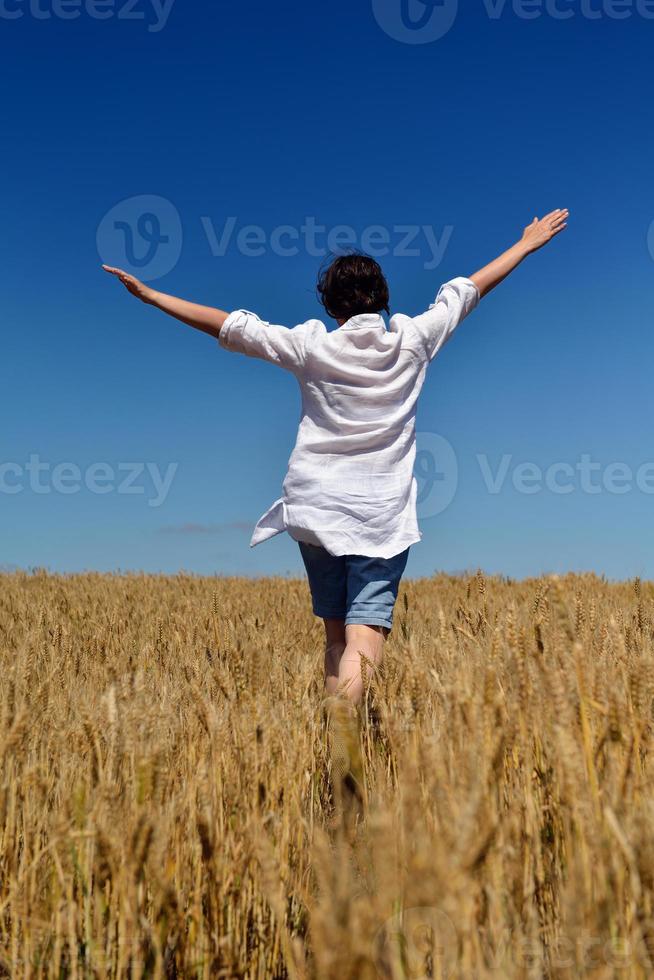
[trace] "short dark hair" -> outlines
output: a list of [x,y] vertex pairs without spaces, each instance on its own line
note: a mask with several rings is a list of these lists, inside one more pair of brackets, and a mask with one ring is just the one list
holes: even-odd
[[321,302],[329,316],[337,320],[346,321],[356,314],[369,313],[378,313],[383,310],[389,313],[389,291],[387,282],[379,264],[372,257],[359,253],[354,253],[336,256],[320,273],[317,288]]

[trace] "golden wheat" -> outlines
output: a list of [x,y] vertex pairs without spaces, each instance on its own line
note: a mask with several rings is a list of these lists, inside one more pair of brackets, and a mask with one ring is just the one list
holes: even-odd
[[86,575],[67,577],[20,573],[0,577],[0,976],[16,978],[230,977],[263,978],[555,977],[648,977],[654,973],[654,793],[651,745],[654,686],[653,585],[643,582],[615,585],[591,576],[513,582],[499,578],[442,576],[403,584],[383,671],[374,678],[361,714],[362,795],[354,815],[334,806],[322,701],[322,628],[312,618],[306,584],[296,580]]

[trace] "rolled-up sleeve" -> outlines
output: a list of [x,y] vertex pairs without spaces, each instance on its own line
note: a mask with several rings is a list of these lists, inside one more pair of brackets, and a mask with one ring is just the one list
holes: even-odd
[[305,359],[307,323],[291,328],[275,325],[262,320],[254,313],[244,310],[236,310],[228,316],[219,332],[218,341],[221,346],[228,350],[269,361],[295,373],[303,367]]
[[413,318],[413,322],[425,349],[428,359],[432,360],[454,332],[456,328],[477,305],[480,299],[478,288],[472,280],[464,277],[458,277],[444,284],[440,289],[435,301],[425,313]]

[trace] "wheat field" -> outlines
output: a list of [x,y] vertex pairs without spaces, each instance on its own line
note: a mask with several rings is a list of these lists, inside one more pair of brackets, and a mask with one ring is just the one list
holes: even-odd
[[36,572],[0,576],[0,976],[15,978],[234,977],[252,978],[645,977],[654,975],[654,795],[651,739],[654,686],[653,584],[614,584],[589,575],[515,582],[498,578],[441,576],[403,583],[382,673],[373,677],[360,717],[363,791],[355,807],[337,806],[322,700],[322,626],[311,614],[307,585],[301,580],[85,575],[65,577]]

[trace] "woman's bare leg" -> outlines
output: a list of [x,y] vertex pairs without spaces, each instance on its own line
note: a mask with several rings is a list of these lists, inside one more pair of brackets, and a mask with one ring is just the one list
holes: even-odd
[[346,635],[344,619],[324,619],[325,633],[325,691],[328,696],[336,693],[339,683],[339,672],[340,662],[346,647]]
[[[376,667],[380,666],[383,658],[383,645],[388,632],[387,627],[352,624],[345,626],[346,645],[340,660],[337,688],[339,692],[356,705],[361,701],[363,693],[362,656]],[[366,663],[366,669],[370,671],[370,666]]]

